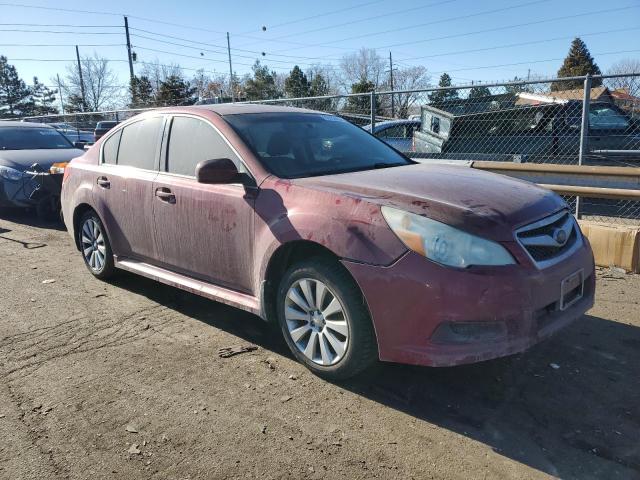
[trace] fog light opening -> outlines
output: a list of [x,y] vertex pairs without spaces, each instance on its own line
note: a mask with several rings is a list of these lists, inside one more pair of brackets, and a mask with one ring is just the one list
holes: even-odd
[[431,337],[431,341],[435,343],[468,343],[494,341],[504,338],[507,334],[506,325],[502,322],[444,322],[434,332]]

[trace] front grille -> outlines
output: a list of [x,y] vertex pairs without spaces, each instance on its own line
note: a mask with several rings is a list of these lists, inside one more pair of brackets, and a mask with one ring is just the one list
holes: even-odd
[[540,267],[547,266],[558,261],[577,246],[580,240],[579,230],[573,216],[565,210],[518,229],[516,235],[518,240],[535,263]]

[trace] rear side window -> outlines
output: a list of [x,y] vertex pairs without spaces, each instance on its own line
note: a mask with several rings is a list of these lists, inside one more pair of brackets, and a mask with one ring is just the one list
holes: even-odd
[[123,128],[118,152],[117,161],[118,165],[130,166],[150,170],[156,170],[156,151],[163,118],[161,117],[151,117],[131,124]]
[[195,168],[200,161],[222,158],[230,158],[242,172],[242,167],[235,154],[220,134],[206,122],[195,118],[177,116],[173,118],[170,134],[167,156],[167,171],[171,173],[189,176],[195,176]]
[[120,140],[122,134],[122,130],[120,130],[110,137],[104,142],[103,149],[103,163],[110,164],[117,164],[117,157]]

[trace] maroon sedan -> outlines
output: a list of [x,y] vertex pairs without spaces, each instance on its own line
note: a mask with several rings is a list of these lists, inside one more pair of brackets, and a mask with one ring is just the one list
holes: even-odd
[[82,156],[66,167],[62,196],[64,219],[91,274],[103,280],[121,268],[254,313],[279,326],[293,354],[314,372],[329,378],[345,378],[361,371],[377,360],[446,367],[518,353],[582,316],[592,305],[594,296],[594,265],[591,249],[563,200],[558,195],[523,181],[461,167],[414,163],[365,131],[337,117],[307,110],[255,105],[219,105],[156,110],[135,117],[113,129]]

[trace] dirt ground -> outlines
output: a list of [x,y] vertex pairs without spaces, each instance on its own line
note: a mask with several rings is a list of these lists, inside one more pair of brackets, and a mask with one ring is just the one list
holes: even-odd
[[[109,284],[91,278],[66,232],[58,225],[40,225],[26,216],[13,215],[0,221],[0,479],[116,478],[127,479],[335,478],[340,479],[389,478],[397,479],[546,478],[640,479],[640,277],[599,270],[596,307],[577,323],[523,355],[465,367],[434,369],[382,364],[360,380],[336,385],[320,380],[296,363],[258,317],[125,273]],[[218,357],[220,347],[253,344],[259,349],[227,359]]]

